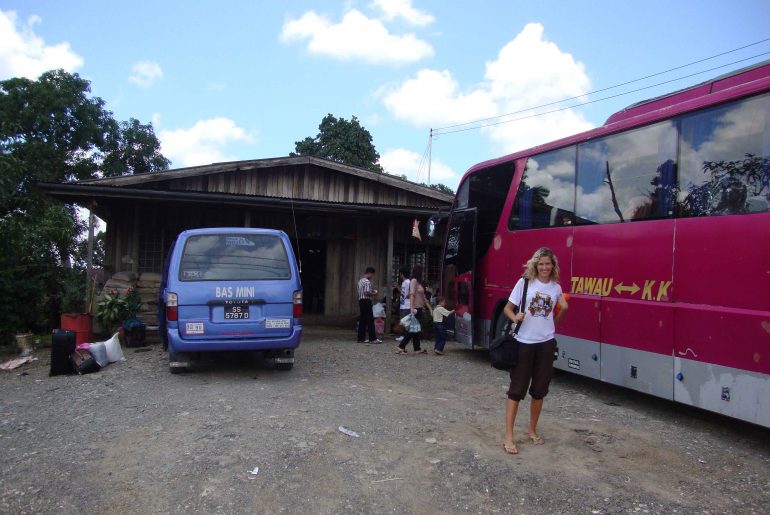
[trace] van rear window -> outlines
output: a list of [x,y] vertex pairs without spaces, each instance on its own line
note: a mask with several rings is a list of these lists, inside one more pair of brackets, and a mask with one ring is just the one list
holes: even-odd
[[282,239],[274,235],[254,234],[207,234],[191,236],[187,239],[182,256],[179,277],[180,281],[207,281],[218,280],[239,281],[277,279],[290,279],[291,273],[287,254]]

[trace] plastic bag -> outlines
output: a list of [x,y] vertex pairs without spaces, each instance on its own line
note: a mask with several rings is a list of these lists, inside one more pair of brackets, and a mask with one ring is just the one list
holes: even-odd
[[421,325],[419,319],[414,315],[410,315],[411,318],[407,327],[407,331],[410,333],[417,333],[421,332]]
[[104,342],[106,349],[109,362],[112,363],[117,361],[121,361],[125,360],[120,343],[119,338],[119,334],[115,333],[110,339]]
[[106,346],[104,342],[91,343],[88,349],[91,354],[99,365],[100,367],[104,367],[108,365],[110,361],[109,362]]

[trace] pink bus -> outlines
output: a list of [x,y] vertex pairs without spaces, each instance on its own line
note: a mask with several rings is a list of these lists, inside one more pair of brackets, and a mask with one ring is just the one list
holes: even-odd
[[448,222],[442,265],[442,290],[456,309],[455,339],[470,348],[485,347],[502,329],[502,310],[526,260],[542,245],[552,248],[560,261],[562,290],[570,293],[570,312],[556,331],[560,351],[555,367],[770,428],[770,61],[692,87],[636,104],[612,115],[600,128],[473,166],[462,178]]

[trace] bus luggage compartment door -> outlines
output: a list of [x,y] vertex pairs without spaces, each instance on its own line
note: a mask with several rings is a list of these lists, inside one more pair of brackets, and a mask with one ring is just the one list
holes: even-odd
[[473,347],[473,303],[474,281],[476,224],[477,212],[476,208],[455,211],[449,223],[443,259],[443,289],[448,301],[448,307],[455,310],[455,339],[460,343],[469,347]]

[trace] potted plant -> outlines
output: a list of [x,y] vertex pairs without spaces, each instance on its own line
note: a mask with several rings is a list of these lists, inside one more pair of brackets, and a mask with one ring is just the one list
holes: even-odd
[[141,306],[141,298],[137,289],[133,288],[129,288],[124,299],[125,305],[125,319],[122,325],[126,341],[127,347],[136,347],[144,345],[146,334],[146,327],[144,323],[136,318]]
[[120,322],[126,318],[126,301],[120,297],[116,290],[110,289],[97,304],[96,317],[103,329],[111,332],[115,330]]

